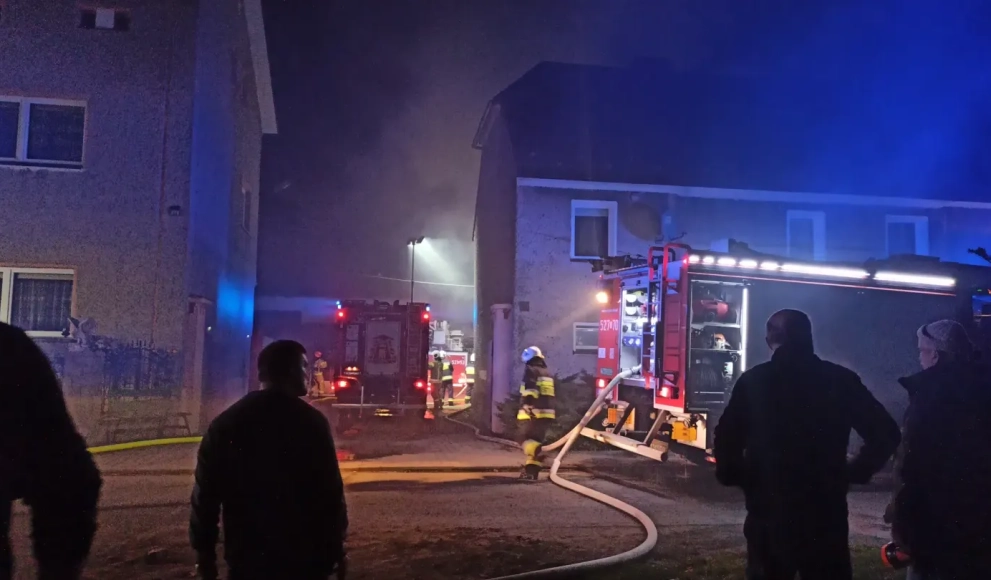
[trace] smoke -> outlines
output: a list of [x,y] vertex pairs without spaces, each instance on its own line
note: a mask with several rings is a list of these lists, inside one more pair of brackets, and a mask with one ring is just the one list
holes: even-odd
[[[774,78],[756,98],[776,106],[789,107],[797,86],[818,86],[821,101],[855,103],[860,111],[856,118],[824,116],[814,131],[837,142],[858,127],[867,127],[873,138],[805,160],[810,173],[861,171],[869,164],[879,189],[920,192],[950,181],[984,135],[988,119],[979,105],[988,101],[987,43],[974,28],[987,20],[982,3],[969,0],[926,2],[837,0],[826,2],[699,0],[694,2],[646,0],[398,0],[387,2],[271,2],[266,13],[281,134],[265,143],[266,184],[291,179],[292,189],[262,197],[261,284],[265,292],[356,297],[375,292],[408,298],[409,255],[405,240],[422,235],[438,241],[437,252],[449,261],[451,276],[424,266],[422,281],[471,283],[473,249],[471,241],[480,154],[469,146],[487,101],[542,60],[623,65],[639,57],[660,58],[677,68],[748,71]],[[459,304],[465,288],[436,286],[435,303],[448,293]]]

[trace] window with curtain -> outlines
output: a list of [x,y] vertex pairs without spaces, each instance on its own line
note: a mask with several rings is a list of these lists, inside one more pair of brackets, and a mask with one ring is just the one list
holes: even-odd
[[11,290],[10,323],[27,331],[46,332],[60,332],[66,328],[71,311],[73,284],[73,276],[64,274],[26,273],[15,273]]

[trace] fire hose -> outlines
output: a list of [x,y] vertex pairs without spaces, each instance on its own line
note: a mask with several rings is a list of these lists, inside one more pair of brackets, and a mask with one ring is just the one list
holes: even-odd
[[[642,525],[646,533],[646,537],[642,543],[631,550],[611,556],[550,568],[495,578],[490,580],[508,580],[565,577],[578,573],[610,567],[644,557],[655,547],[658,536],[656,526],[644,512],[616,498],[565,479],[558,474],[562,460],[582,431],[598,412],[607,397],[621,380],[630,376],[639,370],[639,366],[621,372],[605,387],[576,426],[560,439],[544,447],[545,452],[561,448],[554,460],[550,472],[550,480],[560,487],[597,501],[622,512],[636,520]],[[506,440],[483,435],[475,428],[476,437],[503,445],[519,446]],[[448,417],[450,421],[466,426],[473,427],[467,423]]]

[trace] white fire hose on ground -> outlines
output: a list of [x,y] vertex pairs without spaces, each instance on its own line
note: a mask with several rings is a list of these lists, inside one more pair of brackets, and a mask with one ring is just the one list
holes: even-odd
[[[643,527],[647,536],[640,545],[628,551],[608,557],[545,569],[499,577],[491,580],[509,580],[564,577],[578,573],[609,567],[646,556],[656,545],[658,534],[655,524],[644,512],[620,500],[563,478],[558,473],[562,460],[588,423],[592,420],[607,397],[621,380],[640,370],[638,366],[620,373],[605,387],[577,425],[563,437],[557,441],[543,447],[543,451],[550,451],[563,447],[554,459],[550,472],[550,479],[554,484],[607,505],[636,519]],[[481,439],[505,445],[518,446],[506,440],[481,435],[476,427],[475,434]],[[449,418],[447,419],[462,425],[474,427],[466,423]]]

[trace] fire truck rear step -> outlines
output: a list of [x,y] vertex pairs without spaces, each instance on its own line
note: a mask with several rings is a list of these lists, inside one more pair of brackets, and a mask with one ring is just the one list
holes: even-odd
[[582,429],[581,435],[606,444],[662,462],[667,461],[670,444],[671,427],[664,428],[670,416],[667,411],[659,413],[643,441],[638,441],[634,439],[620,435],[616,432],[600,431],[586,427]]

